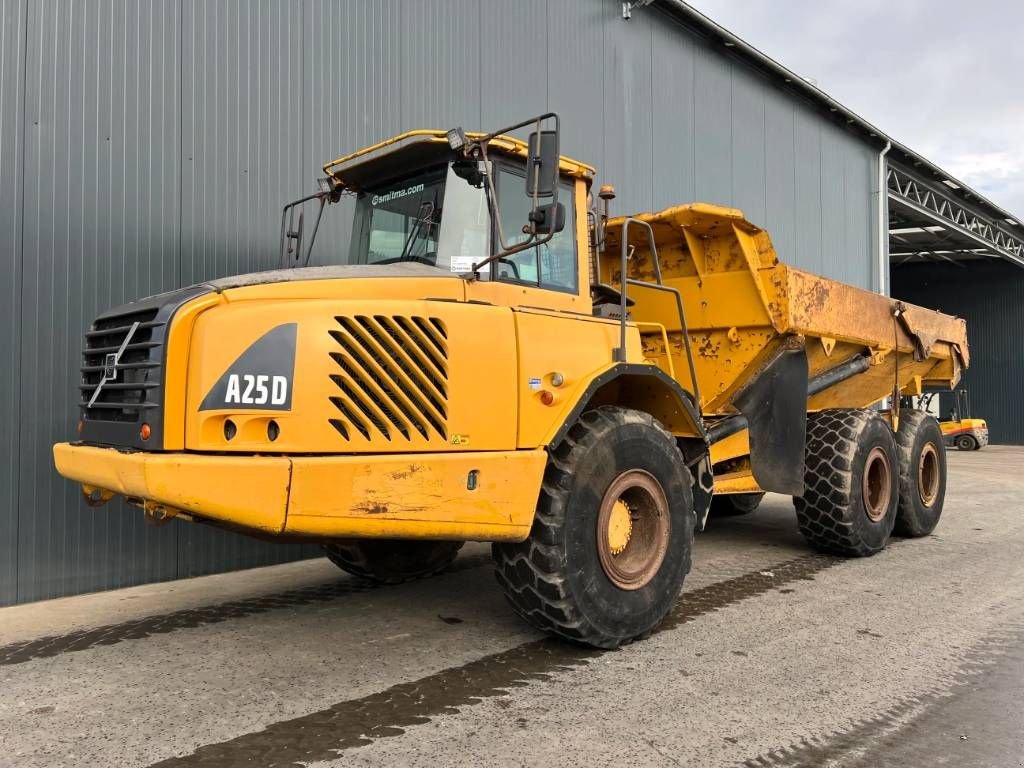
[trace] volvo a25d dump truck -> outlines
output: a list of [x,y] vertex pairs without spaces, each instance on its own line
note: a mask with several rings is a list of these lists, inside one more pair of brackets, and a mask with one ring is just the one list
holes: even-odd
[[[919,411],[871,407],[956,383],[969,360],[963,321],[794,269],[778,261],[769,236],[734,209],[694,203],[629,217],[609,218],[610,187],[592,190],[595,168],[560,155],[557,115],[547,114],[491,134],[418,129],[326,164],[316,193],[284,207],[279,270],[217,279],[103,312],[85,333],[77,438],[54,446],[55,467],[97,505],[121,494],[155,523],[180,517],[262,537],[320,542],[338,566],[363,578],[390,582],[442,570],[466,540],[492,541],[498,579],[515,611],[536,626],[576,642],[611,648],[649,634],[680,596],[696,529],[703,528],[712,501],[749,511],[766,490],[793,496],[798,526],[812,547],[853,557],[883,549],[892,533],[920,537],[934,529],[942,510],[947,472],[942,436],[934,419]],[[315,239],[323,216],[344,216],[349,242]],[[509,135],[529,130],[527,142]]]

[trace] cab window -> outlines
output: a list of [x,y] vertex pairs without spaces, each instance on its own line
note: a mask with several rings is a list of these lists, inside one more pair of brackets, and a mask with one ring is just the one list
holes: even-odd
[[[575,233],[574,191],[571,183],[560,183],[557,201],[565,206],[565,228],[546,243],[518,252],[496,262],[494,266],[498,280],[575,293],[579,290]],[[525,175],[518,169],[500,168],[497,177],[497,188],[503,232],[506,244],[510,246],[523,242],[528,238],[522,231],[523,225],[527,223],[533,200],[525,194]]]

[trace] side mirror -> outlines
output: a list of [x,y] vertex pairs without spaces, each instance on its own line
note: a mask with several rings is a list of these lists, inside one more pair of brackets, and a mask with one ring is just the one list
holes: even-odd
[[526,171],[526,194],[530,197],[553,197],[558,180],[559,151],[558,144],[558,131],[531,132],[528,141],[528,155]]
[[565,224],[565,206],[561,203],[556,203],[536,207],[530,214],[529,218],[536,234],[543,235],[553,234],[563,231]]

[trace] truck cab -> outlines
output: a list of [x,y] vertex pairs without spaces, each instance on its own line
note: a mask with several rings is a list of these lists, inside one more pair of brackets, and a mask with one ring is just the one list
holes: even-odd
[[[689,393],[643,356],[639,335],[631,331],[619,360],[621,320],[596,313],[591,288],[587,201],[594,168],[558,154],[557,117],[550,115],[514,127],[535,127],[529,143],[505,135],[415,130],[325,164],[319,191],[287,205],[282,212],[280,269],[213,280],[107,311],[86,332],[78,441],[54,447],[58,470],[81,483],[91,504],[122,493],[154,519],[187,518],[273,536],[332,540],[340,537],[522,540],[530,531],[549,446],[558,440],[583,406],[591,402],[651,402],[663,424],[695,447],[695,460],[706,454],[699,414]],[[347,242],[320,236],[321,225],[330,215],[343,218],[331,231],[350,230]],[[308,266],[314,249],[329,266]]]

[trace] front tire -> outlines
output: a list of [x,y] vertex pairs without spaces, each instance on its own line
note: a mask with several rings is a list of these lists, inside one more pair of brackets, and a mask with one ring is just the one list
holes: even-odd
[[583,414],[562,442],[551,451],[537,511],[529,539],[517,544],[493,544],[497,578],[514,610],[531,624],[563,638],[603,648],[613,648],[648,635],[675,604],[690,566],[694,524],[691,478],[673,438],[648,414],[604,405]]
[[895,443],[891,429],[879,413],[871,410],[835,409],[808,414],[804,495],[794,499],[799,529],[811,546],[822,551],[848,556],[869,556],[881,551],[887,544],[896,520],[898,463]]
[[394,584],[426,577],[446,569],[455,559],[464,542],[458,541],[408,540],[388,539],[346,539],[331,542],[323,545],[326,555],[331,562],[348,573],[364,580],[381,584]]
[[898,509],[894,533],[899,536],[922,537],[931,533],[937,525],[942,513],[946,487],[947,471],[945,448],[940,427],[933,417],[921,410],[905,410],[900,413],[899,428],[896,437],[899,460],[899,494]]

